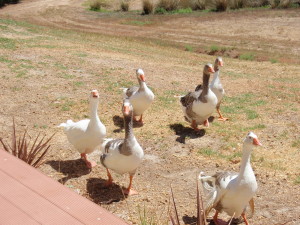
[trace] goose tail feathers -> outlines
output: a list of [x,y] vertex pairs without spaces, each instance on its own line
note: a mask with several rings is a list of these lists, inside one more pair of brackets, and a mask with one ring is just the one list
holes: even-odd
[[74,123],[72,120],[67,120],[67,122],[66,123],[62,123],[56,127],[64,127],[64,128]]

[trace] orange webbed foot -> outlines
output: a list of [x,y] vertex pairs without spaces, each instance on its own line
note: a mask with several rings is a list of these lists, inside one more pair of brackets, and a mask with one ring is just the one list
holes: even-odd
[[133,195],[137,195],[138,193],[138,192],[132,189],[124,188],[123,191],[125,195],[129,196]]

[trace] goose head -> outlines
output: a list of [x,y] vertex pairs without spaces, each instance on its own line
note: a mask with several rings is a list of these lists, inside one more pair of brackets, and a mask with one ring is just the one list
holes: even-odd
[[91,103],[96,102],[99,100],[99,94],[97,90],[92,90],[90,93],[90,101]]
[[204,68],[203,73],[207,75],[209,75],[215,72],[215,71],[212,64],[210,63],[209,63],[205,65]]
[[214,68],[215,70],[219,70],[219,67],[222,67],[224,65],[223,62],[222,57],[217,57],[214,64]]
[[129,100],[127,99],[126,98],[123,102],[122,109],[122,113],[123,111],[124,118],[128,118],[132,117],[133,113],[133,108]]
[[137,69],[136,72],[137,78],[139,81],[140,82],[145,82],[145,78],[144,71],[141,69]]
[[247,146],[251,148],[248,149],[252,149],[251,147],[254,146],[262,146],[262,145],[258,139],[258,138],[253,132],[249,132],[244,140],[244,146]]

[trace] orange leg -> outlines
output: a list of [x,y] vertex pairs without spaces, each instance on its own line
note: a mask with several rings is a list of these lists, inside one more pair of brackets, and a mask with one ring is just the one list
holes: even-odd
[[223,117],[220,111],[220,106],[219,106],[216,108],[219,115],[219,116],[218,120],[221,121],[225,121],[229,119],[224,117]]
[[83,159],[87,166],[87,167],[91,169],[91,168],[96,166],[97,165],[96,162],[88,160],[86,153],[81,153],[81,159]]
[[248,221],[247,221],[245,213],[242,213],[241,215],[243,218],[246,225],[249,225]]
[[196,131],[200,131],[200,129],[198,129],[198,126],[195,120],[192,120],[191,127]]
[[214,216],[213,219],[215,225],[219,225],[218,220],[218,213],[220,212],[216,211]]
[[203,124],[205,127],[209,127],[209,123],[208,119],[206,120],[205,120]]
[[140,119],[137,121],[142,124],[143,124],[143,119],[142,118],[143,114],[141,114]]
[[130,179],[129,186],[125,189],[124,190],[124,194],[129,195],[127,196],[132,195],[138,194],[138,192],[132,189],[131,190],[132,185],[133,175],[130,175]]
[[112,185],[113,181],[112,177],[108,169],[106,167],[108,179],[104,185],[106,187],[108,187]]

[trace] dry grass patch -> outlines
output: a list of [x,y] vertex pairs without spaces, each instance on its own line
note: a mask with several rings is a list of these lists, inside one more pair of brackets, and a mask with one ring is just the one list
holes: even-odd
[[143,10],[143,14],[149,15],[147,14],[152,14],[154,10],[154,4],[152,0],[143,0],[142,3]]
[[109,1],[107,0],[92,0],[88,1],[88,4],[90,8],[90,10],[96,11],[100,11],[102,8],[110,6],[109,5]]
[[129,11],[129,9],[130,1],[128,0],[122,0],[120,4],[120,6],[121,10],[125,12]]

